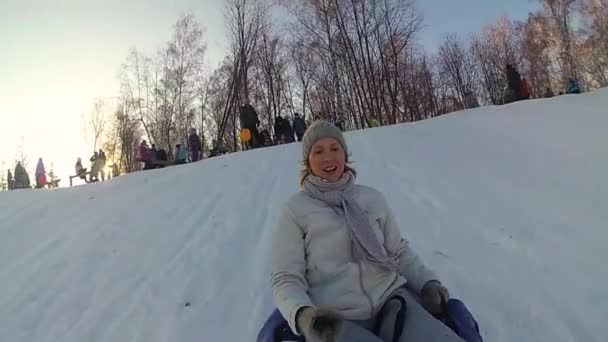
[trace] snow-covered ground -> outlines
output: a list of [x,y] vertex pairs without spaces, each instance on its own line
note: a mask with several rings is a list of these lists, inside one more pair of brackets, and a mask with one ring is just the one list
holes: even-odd
[[[127,175],[105,183],[54,190],[34,190],[0,193],[0,342],[156,341],[179,342],[222,341],[253,341],[266,316],[273,310],[269,261],[272,228],[279,204],[298,189],[299,143],[220,157],[189,165]],[[608,89],[593,93],[530,101],[457,113],[422,122],[348,133],[347,137],[360,182],[381,189],[388,197],[405,234],[429,265],[436,269],[455,297],[463,299],[478,319],[487,342],[538,341],[608,342]]]

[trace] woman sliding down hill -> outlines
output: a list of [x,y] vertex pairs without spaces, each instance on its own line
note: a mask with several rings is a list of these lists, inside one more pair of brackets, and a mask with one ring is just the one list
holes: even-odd
[[[301,179],[302,191],[292,196],[283,207],[274,233],[272,285],[276,304],[294,333],[305,336],[307,342],[362,341],[372,342],[407,341],[462,341],[455,333],[432,316],[441,314],[444,304],[449,298],[448,290],[438,281],[438,277],[426,267],[404,239],[383,195],[373,188],[355,184],[356,172],[348,164],[348,148],[341,131],[326,121],[317,121],[306,131],[302,143],[303,169]],[[421,306],[410,291],[421,298]]]

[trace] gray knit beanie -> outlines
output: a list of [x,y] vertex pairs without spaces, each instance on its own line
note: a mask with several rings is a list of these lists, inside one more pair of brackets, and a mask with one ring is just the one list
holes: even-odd
[[340,144],[345,152],[346,159],[348,162],[348,149],[344,137],[342,133],[337,127],[330,123],[326,121],[322,120],[314,121],[306,131],[302,140],[302,156],[304,161],[307,161],[310,151],[315,143],[319,140],[325,138],[333,138],[337,140]]

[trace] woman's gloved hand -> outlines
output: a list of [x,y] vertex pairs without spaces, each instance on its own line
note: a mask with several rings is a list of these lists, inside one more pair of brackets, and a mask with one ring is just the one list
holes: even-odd
[[298,312],[296,320],[298,329],[304,336],[307,342],[333,342],[337,341],[342,328],[343,320],[338,314],[328,309],[308,307],[304,307]]
[[443,311],[443,303],[446,303],[450,299],[449,293],[446,287],[442,285],[439,281],[431,280],[425,284],[421,292],[421,301],[423,306],[427,311],[433,315],[440,315]]

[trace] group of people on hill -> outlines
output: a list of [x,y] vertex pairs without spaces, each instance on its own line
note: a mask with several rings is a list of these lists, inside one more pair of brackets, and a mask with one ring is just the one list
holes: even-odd
[[[101,181],[106,181],[106,166],[107,158],[105,153],[101,148],[98,152],[94,152],[94,155],[89,159],[91,163],[91,167],[89,172],[87,172],[87,168],[83,167],[82,161],[79,156],[75,165],[75,171],[77,176],[81,179],[88,183],[94,182],[98,182],[101,175]],[[112,167],[112,173],[107,175],[107,178],[114,177],[118,176],[118,167],[115,163]],[[86,175],[89,174],[89,178],[87,180]]]
[[[14,169],[14,173],[11,173],[11,169],[7,170],[7,176],[8,190],[27,189],[32,187],[29,175],[23,164],[19,160]],[[35,183],[34,187],[38,189],[46,187],[57,187],[60,180],[58,179],[47,179],[47,173],[42,158],[39,158],[35,171]]]
[[[507,64],[506,67],[508,90],[504,98],[504,103],[508,103],[516,101],[529,99],[531,95],[530,85],[525,77],[521,77],[516,67],[512,66],[511,64]],[[566,86],[566,94],[581,94],[581,88],[579,82],[571,78]],[[554,92],[549,87],[544,91],[543,97],[548,98],[555,96]],[[559,91],[559,95],[563,95],[563,92]]]
[[275,141],[274,142],[268,129],[264,129],[259,131],[258,127],[260,124],[259,116],[253,107],[248,102],[240,107],[239,111],[239,115],[241,123],[241,128],[248,133],[246,139],[242,139],[247,148],[256,148],[270,146],[277,144],[284,144],[302,140],[308,125],[304,118],[299,113],[295,113],[294,118],[292,122],[281,116],[276,116],[274,124]]
[[188,141],[187,145],[181,144],[176,144],[173,151],[173,158],[170,162],[168,152],[162,148],[158,149],[153,143],[150,147],[147,141],[143,139],[139,147],[137,159],[144,164],[143,165],[142,169],[145,170],[161,168],[171,165],[180,165],[189,162],[196,162],[202,159],[202,141],[194,128],[190,128],[188,131]]

